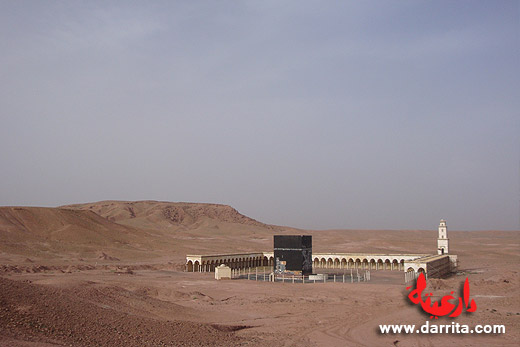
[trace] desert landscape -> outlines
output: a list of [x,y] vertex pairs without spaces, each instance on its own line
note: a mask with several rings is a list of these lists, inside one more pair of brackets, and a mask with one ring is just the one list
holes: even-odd
[[[341,346],[518,346],[520,339],[520,100],[518,96],[520,0],[426,1],[115,1],[3,0],[0,9],[0,346],[268,346],[328,347]],[[427,323],[438,326],[504,326],[505,333],[416,332]],[[414,333],[382,333],[383,325],[415,327]]]
[[[215,281],[213,273],[184,273],[185,254],[209,254],[271,250],[274,234],[308,234],[313,236],[313,252],[435,253],[437,233],[433,220],[431,230],[302,230],[289,227],[268,225],[246,216],[227,205],[144,201],[101,201],[53,208],[33,207],[0,207],[0,346],[216,346],[480,346],[484,345],[515,346],[520,336],[520,299],[519,292],[520,234],[516,231],[449,231],[450,252],[459,256],[459,271],[446,279],[428,279],[428,288],[435,296],[440,297],[459,287],[467,277],[471,287],[471,294],[478,306],[477,312],[460,315],[455,321],[461,324],[505,324],[506,334],[459,335],[453,334],[379,334],[378,324],[423,324],[430,319],[426,314],[407,302],[403,271],[372,271],[372,281],[360,283],[329,283],[303,284],[259,282],[245,280]],[[453,319],[441,317],[435,324],[450,324]]]

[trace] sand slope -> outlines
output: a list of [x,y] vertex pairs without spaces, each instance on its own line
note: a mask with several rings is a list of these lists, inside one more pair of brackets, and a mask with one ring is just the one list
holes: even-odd
[[[520,336],[520,272],[520,232],[511,231],[449,232],[451,251],[459,256],[460,272],[448,279],[429,280],[429,290],[438,298],[460,287],[467,276],[471,285],[471,293],[478,305],[477,312],[462,315],[455,320],[462,324],[504,324],[508,330],[506,335],[382,335],[376,330],[379,324],[422,324],[430,318],[416,307],[407,304],[403,272],[373,271],[371,282],[355,284],[336,283],[299,285],[239,280],[217,282],[211,273],[188,273],[182,271],[186,254],[260,251],[272,249],[273,235],[281,233],[312,234],[314,252],[435,253],[437,230],[343,230],[307,231],[267,225],[242,215],[228,205],[192,204],[146,201],[132,202],[104,201],[58,208],[16,207],[0,207],[0,346],[39,346],[68,345],[81,346],[146,345],[361,346],[515,346]],[[441,318],[439,322],[450,324],[453,319]]]
[[273,227],[257,221],[241,214],[229,205],[195,203],[147,201],[100,201],[100,202],[62,206],[62,208],[92,211],[101,216],[105,217],[109,220],[122,224],[141,228],[156,229],[168,229],[181,230],[194,229],[204,224],[213,222],[213,224],[221,222],[232,223],[262,227],[272,229]]
[[120,260],[124,262],[149,261],[155,259],[162,262],[165,257],[175,261],[178,266],[182,265],[182,259],[186,253],[214,253],[235,251],[234,241],[241,239],[245,241],[243,251],[252,251],[266,249],[270,243],[273,233],[291,229],[264,224],[241,214],[230,206],[213,204],[179,203],[148,201],[129,202],[115,201],[104,201],[95,203],[72,205],[56,208],[28,207],[0,207],[0,261],[7,263],[18,262],[26,258],[43,261],[47,264],[82,260],[89,261],[101,261]]
[[7,253],[39,258],[58,258],[74,256],[91,256],[114,249],[125,251],[141,252],[151,249],[157,236],[149,232],[114,223],[90,211],[79,211],[56,208],[18,207],[0,207],[0,250]]
[[[176,320],[158,319],[140,311],[136,305],[141,299],[134,293],[119,287],[101,287],[85,286],[69,288],[57,288],[21,282],[0,278],[0,343],[15,345],[22,341],[35,341],[61,345],[65,344],[87,346],[171,346],[194,345],[208,346],[223,345],[237,345],[240,339],[233,334],[215,328],[210,325]],[[147,298],[147,305],[159,305],[173,312],[176,317],[189,318],[190,310],[177,305]]]

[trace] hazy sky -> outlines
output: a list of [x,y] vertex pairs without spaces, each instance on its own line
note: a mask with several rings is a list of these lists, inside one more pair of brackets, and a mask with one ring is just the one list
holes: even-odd
[[451,230],[520,229],[520,140],[519,1],[32,1],[0,1],[0,205],[53,206],[110,199],[209,202],[228,204],[262,222],[306,228],[435,229],[443,217]]

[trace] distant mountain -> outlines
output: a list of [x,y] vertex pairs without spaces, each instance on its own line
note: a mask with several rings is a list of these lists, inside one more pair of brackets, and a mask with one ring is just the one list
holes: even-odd
[[91,253],[94,251],[101,254],[101,249],[106,250],[113,248],[136,251],[153,249],[154,241],[158,241],[156,235],[128,226],[118,224],[106,219],[91,211],[86,211],[56,208],[28,207],[0,207],[0,249],[9,253],[22,254],[29,256],[54,257],[74,253],[80,257],[83,252]]
[[[268,251],[273,249],[273,234],[302,234],[313,235],[313,252],[429,252],[430,247],[427,242],[423,248],[417,247],[416,240],[424,240],[431,236],[435,245],[436,231],[407,231],[404,235],[400,231],[348,230],[314,231],[265,224],[243,215],[230,206],[217,204],[149,201],[102,201],[90,203],[69,205],[56,208],[30,207],[0,207],[0,274],[3,265],[18,266],[18,270],[46,265],[73,266],[103,264],[109,266],[117,263],[134,265],[144,263],[171,264],[182,269],[187,254],[217,254]],[[471,237],[476,237],[477,233],[473,232]]]
[[254,226],[271,229],[276,227],[259,222],[240,213],[229,205],[201,203],[167,202],[151,201],[101,201],[99,202],[61,206],[64,209],[91,211],[111,221],[121,224],[135,227],[160,230],[173,228],[188,229],[196,228],[202,225],[213,224],[222,222]]
[[114,261],[146,261],[150,259],[175,259],[179,264],[187,253],[214,253],[237,251],[253,251],[267,249],[271,246],[273,233],[292,231],[294,229],[268,225],[243,215],[228,205],[196,203],[180,203],[149,201],[102,201],[93,203],[69,205],[56,208],[32,207],[0,207],[0,262],[12,263],[23,262],[37,259],[61,263],[71,261],[107,262]]

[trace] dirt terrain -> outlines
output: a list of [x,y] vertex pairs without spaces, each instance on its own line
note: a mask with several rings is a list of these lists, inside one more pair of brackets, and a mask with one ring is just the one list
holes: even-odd
[[184,273],[184,255],[271,250],[273,234],[313,234],[313,251],[408,253],[435,253],[437,233],[433,224],[431,230],[343,230],[307,231],[268,225],[242,215],[228,205],[173,203],[149,201],[131,202],[105,201],[56,208],[20,207],[0,207],[0,346],[141,346],[145,345],[294,346],[515,346],[520,336],[520,232],[492,231],[449,231],[450,251],[460,257],[460,271],[448,279],[428,279],[429,290],[438,298],[458,289],[465,278],[469,278],[471,293],[478,307],[476,312],[455,318],[439,318],[435,324],[505,324],[507,333],[498,335],[478,334],[383,335],[378,332],[379,324],[424,324],[430,317],[407,301],[403,272],[372,271],[372,281],[364,283],[331,283],[303,284],[258,282],[245,280],[215,281],[212,273]]

